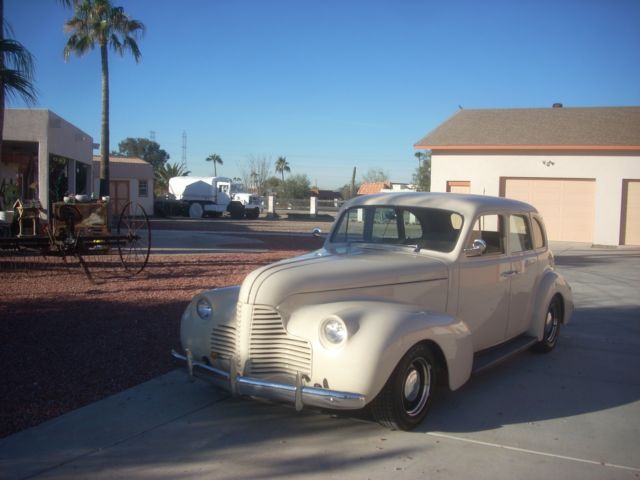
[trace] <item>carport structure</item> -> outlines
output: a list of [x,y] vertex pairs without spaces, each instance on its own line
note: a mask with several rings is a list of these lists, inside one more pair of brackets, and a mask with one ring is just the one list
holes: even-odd
[[66,192],[81,194],[91,193],[91,183],[93,142],[92,137],[49,110],[7,109],[5,113],[4,135],[0,165],[0,179],[17,185],[17,195],[23,200],[38,200],[48,212],[51,202],[61,201]]

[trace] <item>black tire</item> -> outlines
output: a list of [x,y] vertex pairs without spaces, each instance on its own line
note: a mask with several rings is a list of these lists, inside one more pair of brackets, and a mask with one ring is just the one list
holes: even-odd
[[204,214],[204,209],[202,205],[200,203],[194,202],[189,207],[189,209],[188,214],[190,218],[202,218]]
[[380,393],[371,403],[371,412],[375,420],[388,428],[400,430],[410,430],[418,426],[426,416],[431,405],[435,386],[437,382],[437,369],[433,353],[427,345],[419,344],[410,349],[400,361]]
[[247,219],[256,219],[258,218],[260,213],[259,208],[254,208],[256,209],[246,210],[246,211],[245,215]]
[[236,220],[241,219],[245,216],[245,207],[239,202],[231,202],[228,207],[228,210],[230,214],[231,218]]
[[560,331],[560,326],[562,322],[562,308],[561,299],[556,295],[550,302],[545,318],[544,332],[542,340],[538,342],[531,347],[531,351],[538,353],[547,353],[554,349],[557,343]]

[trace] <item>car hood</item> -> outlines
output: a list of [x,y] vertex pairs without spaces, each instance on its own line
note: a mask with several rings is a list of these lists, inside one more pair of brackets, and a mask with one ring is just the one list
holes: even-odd
[[256,270],[247,276],[242,285],[239,300],[246,303],[277,306],[291,295],[369,288],[389,285],[408,284],[449,278],[446,262],[420,253],[415,253],[408,249],[383,249],[350,247],[332,250],[323,249],[301,256],[275,263]]

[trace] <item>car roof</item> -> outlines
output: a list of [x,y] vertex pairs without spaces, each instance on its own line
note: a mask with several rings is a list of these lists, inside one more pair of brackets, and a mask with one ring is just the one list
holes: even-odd
[[390,192],[356,197],[345,204],[345,208],[356,206],[379,206],[383,205],[412,207],[435,208],[455,211],[467,217],[473,217],[481,213],[538,212],[535,208],[527,203],[516,200],[500,197],[477,195],[437,192],[433,193],[419,192]]

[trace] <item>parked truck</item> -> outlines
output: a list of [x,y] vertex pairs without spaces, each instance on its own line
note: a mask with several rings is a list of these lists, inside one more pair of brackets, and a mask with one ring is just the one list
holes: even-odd
[[203,177],[182,176],[170,178],[169,183],[169,193],[175,200],[187,203],[189,217],[196,218],[207,216],[219,217],[228,212],[231,217],[235,219],[247,218],[252,219],[258,218],[262,208],[262,202],[259,196],[253,194],[233,191],[233,185],[232,180],[226,177]]

